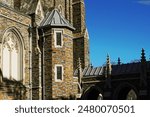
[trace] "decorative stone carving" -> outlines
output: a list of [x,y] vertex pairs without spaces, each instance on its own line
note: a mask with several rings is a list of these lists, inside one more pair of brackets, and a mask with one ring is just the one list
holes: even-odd
[[7,47],[7,49],[8,47],[10,51],[16,50],[17,54],[19,49],[18,45],[18,41],[16,35],[12,32],[10,32],[6,34],[4,38],[3,45],[3,49]]

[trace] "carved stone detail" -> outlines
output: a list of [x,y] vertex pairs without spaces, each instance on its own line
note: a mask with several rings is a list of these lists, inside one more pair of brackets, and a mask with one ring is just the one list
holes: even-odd
[[18,41],[16,35],[12,32],[8,32],[5,36],[4,38],[3,45],[3,49],[7,47],[10,51],[16,50],[17,54],[19,49],[18,44],[19,46]]

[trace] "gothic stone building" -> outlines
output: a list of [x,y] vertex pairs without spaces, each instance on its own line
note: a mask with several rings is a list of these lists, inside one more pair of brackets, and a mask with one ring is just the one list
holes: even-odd
[[107,61],[105,66],[95,68],[89,65],[89,41],[88,32],[85,23],[85,11],[84,0],[0,0],[0,99],[32,99],[37,100],[42,99],[46,100],[51,99],[69,99],[73,98],[90,99],[150,99],[150,62],[146,60],[144,50],[142,50],[142,55],[141,60],[137,63],[121,64],[119,60],[117,65],[111,65],[109,56],[107,57]]
[[146,61],[146,59],[144,49],[142,49],[142,54],[141,59],[140,61],[126,64],[121,64],[121,62],[119,58],[118,60],[118,64],[112,65],[111,64],[109,56],[107,56],[106,66],[98,67],[94,68],[93,66],[89,66],[83,69],[83,71],[80,67],[81,70],[76,70],[75,75],[83,79],[80,83],[82,87],[81,94],[81,99],[86,100],[98,100],[96,99],[103,100],[101,99],[108,100],[145,100],[150,99],[150,61]]
[[57,99],[74,97],[78,96],[78,79],[73,76],[75,69],[77,69],[77,65],[78,58],[81,58],[82,69],[83,68],[89,65],[89,57],[88,36],[88,32],[85,25],[85,15],[84,0],[0,0],[0,99],[53,99]]

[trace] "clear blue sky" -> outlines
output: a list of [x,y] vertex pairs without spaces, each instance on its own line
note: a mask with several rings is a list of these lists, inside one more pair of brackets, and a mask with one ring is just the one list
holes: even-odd
[[136,59],[140,59],[141,55],[141,49],[144,48],[146,53],[147,60],[149,60],[150,56],[150,0],[85,0],[86,12],[86,19],[87,27],[89,32],[90,40],[90,53],[91,63],[95,66],[100,66],[104,64],[106,60],[106,57],[107,53],[109,54],[112,62],[117,62],[118,57],[120,57],[123,63],[127,63],[131,61]]

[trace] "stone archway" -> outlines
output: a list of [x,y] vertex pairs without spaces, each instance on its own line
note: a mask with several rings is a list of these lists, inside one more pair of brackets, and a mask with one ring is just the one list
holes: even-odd
[[136,88],[132,85],[128,83],[124,83],[122,84],[121,84],[115,89],[113,97],[115,100],[137,100],[138,98],[138,93]]
[[103,92],[99,87],[95,86],[93,86],[89,87],[87,90],[86,89],[82,95],[81,99],[84,100],[103,100]]

